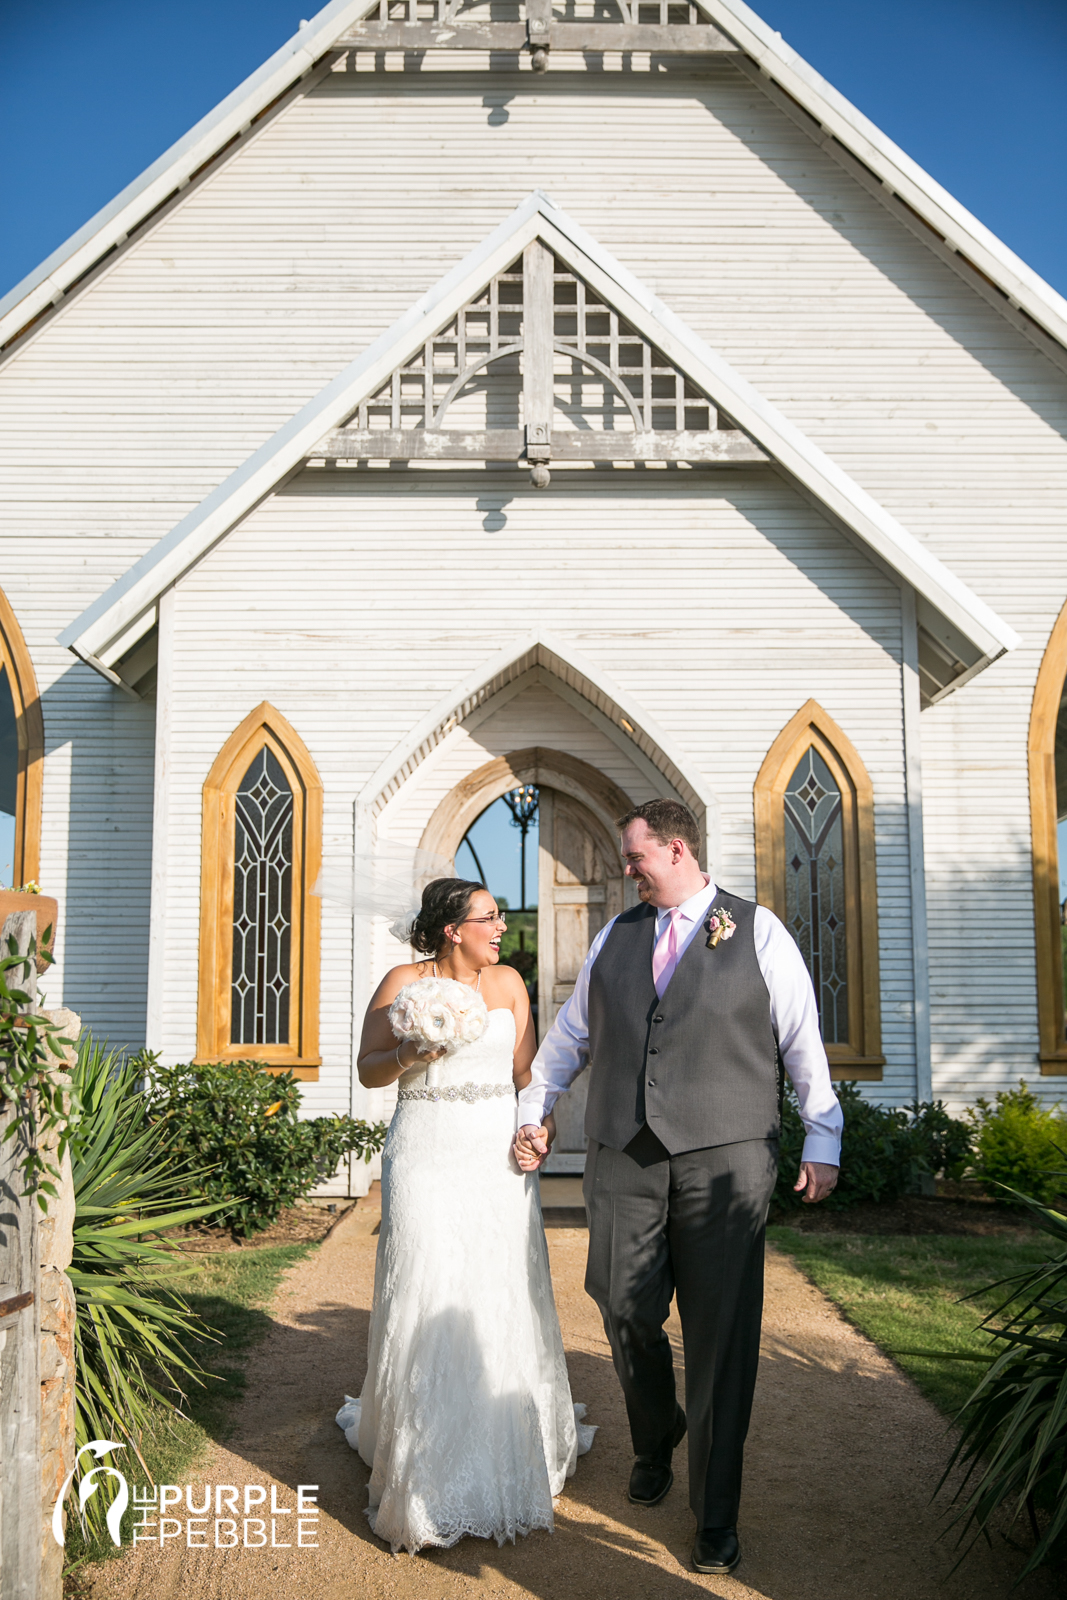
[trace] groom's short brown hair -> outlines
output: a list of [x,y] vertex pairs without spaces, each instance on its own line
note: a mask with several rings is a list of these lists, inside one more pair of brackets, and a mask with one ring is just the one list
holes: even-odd
[[699,861],[701,846],[700,830],[692,813],[682,802],[667,799],[656,799],[636,806],[616,820],[615,826],[621,832],[632,822],[643,819],[652,835],[660,844],[666,844],[676,838],[684,841],[694,858]]

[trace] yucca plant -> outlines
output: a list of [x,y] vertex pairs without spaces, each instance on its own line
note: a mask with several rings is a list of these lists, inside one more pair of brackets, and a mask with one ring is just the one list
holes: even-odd
[[[139,1444],[151,1411],[181,1403],[183,1381],[202,1382],[206,1374],[187,1349],[190,1339],[202,1340],[210,1332],[188,1307],[177,1290],[176,1281],[194,1271],[164,1232],[201,1219],[219,1209],[218,1204],[187,1204],[201,1175],[176,1164],[163,1147],[162,1130],[148,1120],[137,1064],[85,1036],[72,1072],[70,1147],[76,1205],[73,1258],[69,1273],[75,1292],[76,1436],[79,1450],[88,1440],[111,1437],[127,1440],[149,1475]],[[91,1513],[99,1498],[93,1496],[86,1509]]]
[[[997,1344],[992,1355],[970,1358],[990,1365],[960,1414],[962,1432],[938,1487],[939,1491],[959,1464],[967,1469],[952,1499],[959,1505],[956,1521],[961,1523],[960,1543],[985,1535],[998,1508],[1008,1507],[1014,1518],[1027,1514],[1036,1544],[1019,1578],[1019,1582],[1043,1562],[1061,1559],[1067,1551],[1067,1217],[1017,1190],[1005,1191],[1030,1211],[1038,1228],[1052,1237],[1056,1245],[1045,1262],[991,1286],[1009,1293],[979,1324]],[[1038,1525],[1037,1511],[1048,1514],[1043,1532]]]

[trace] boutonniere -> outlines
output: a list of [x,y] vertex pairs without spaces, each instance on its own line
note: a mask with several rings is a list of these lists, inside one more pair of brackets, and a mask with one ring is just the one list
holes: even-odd
[[709,935],[705,945],[709,949],[714,949],[722,941],[730,939],[736,930],[736,925],[729,911],[721,906],[717,906],[712,911],[706,925]]

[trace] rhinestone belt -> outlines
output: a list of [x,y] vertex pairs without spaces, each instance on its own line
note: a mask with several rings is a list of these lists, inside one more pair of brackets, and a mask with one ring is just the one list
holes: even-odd
[[466,1083],[459,1085],[448,1085],[439,1087],[402,1089],[398,1090],[398,1100],[450,1101],[463,1101],[468,1103],[515,1094],[514,1084],[508,1083],[484,1084]]

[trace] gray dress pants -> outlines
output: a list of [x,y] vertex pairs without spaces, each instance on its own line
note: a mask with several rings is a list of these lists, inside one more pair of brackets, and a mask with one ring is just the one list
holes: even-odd
[[646,1125],[623,1152],[589,1141],[584,1187],[590,1234],[586,1289],[600,1309],[625,1398],[635,1454],[652,1455],[669,1444],[674,1425],[676,1399],[671,1348],[664,1327],[675,1291],[683,1333],[691,1505],[700,1528],[736,1525],[741,1486],[743,1452],[757,1373],[763,1296],[765,1223],[778,1165],[775,1141],[749,1141],[669,1155]]

